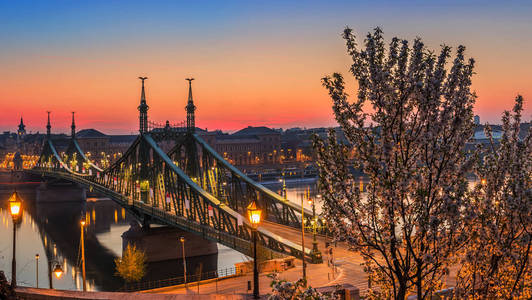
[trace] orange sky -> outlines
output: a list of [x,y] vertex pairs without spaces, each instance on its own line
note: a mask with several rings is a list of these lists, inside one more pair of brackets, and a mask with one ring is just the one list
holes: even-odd
[[[250,125],[263,125],[273,127],[313,127],[334,125],[330,100],[320,82],[320,78],[335,71],[343,72],[352,87],[353,79],[346,73],[350,62],[339,34],[347,23],[361,35],[377,25],[383,27],[387,40],[395,35],[410,39],[420,35],[430,47],[436,49],[443,42],[454,47],[461,43],[467,46],[467,54],[478,60],[473,86],[479,97],[475,109],[482,121],[497,122],[504,109],[511,109],[515,95],[520,92],[525,98],[525,119],[530,121],[532,114],[532,93],[530,69],[532,65],[532,29],[529,19],[530,5],[522,12],[515,10],[505,11],[493,6],[487,11],[473,7],[445,6],[441,13],[433,7],[418,8],[407,11],[400,8],[384,13],[371,6],[353,7],[339,3],[328,8],[288,6],[285,10],[261,11],[254,7],[228,12],[211,11],[208,17],[182,21],[189,26],[185,29],[171,12],[164,12],[164,7],[149,14],[130,12],[126,15],[115,7],[106,9],[106,15],[95,17],[94,12],[76,7],[50,16],[27,7],[10,7],[20,18],[8,19],[8,25],[0,29],[0,42],[5,46],[0,55],[2,83],[0,90],[1,107],[0,130],[15,130],[22,114],[30,131],[45,131],[46,110],[52,111],[52,132],[69,132],[70,112],[76,110],[78,128],[95,128],[107,133],[130,133],[138,130],[139,75],[148,76],[146,83],[150,120],[178,122],[184,120],[187,95],[186,77],[195,76],[193,84],[198,126],[211,129],[235,130]],[[32,14],[32,25],[16,23],[25,20],[23,12]],[[428,9],[432,15],[419,14]]]

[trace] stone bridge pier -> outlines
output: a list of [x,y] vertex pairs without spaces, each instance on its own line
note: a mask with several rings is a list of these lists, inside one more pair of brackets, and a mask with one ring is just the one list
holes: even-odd
[[[187,269],[187,281],[194,281],[193,275],[196,275],[216,271],[218,262],[218,250],[217,243],[201,238],[194,234],[175,228],[165,226],[157,227],[153,227],[147,226],[141,227],[137,221],[131,221],[129,230],[122,234],[123,252],[129,243],[134,244],[145,252],[148,265],[147,268],[147,276],[142,280],[156,280],[183,276],[183,254],[182,245],[180,241],[182,235],[185,239],[185,253]],[[208,275],[202,275],[203,279]]]

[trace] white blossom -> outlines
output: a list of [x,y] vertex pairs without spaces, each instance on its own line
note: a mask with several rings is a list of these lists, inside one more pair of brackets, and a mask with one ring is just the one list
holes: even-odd
[[[472,164],[465,152],[465,145],[473,131],[473,105],[476,97],[470,90],[474,61],[464,59],[465,47],[459,46],[449,70],[447,64],[452,48],[443,45],[438,56],[426,48],[419,37],[410,46],[409,41],[393,38],[387,48],[379,27],[366,36],[363,48],[359,47],[352,30],[346,27],[343,36],[353,63],[350,69],[358,84],[357,98],[349,102],[342,75],[337,73],[322,79],[332,99],[334,115],[350,145],[339,144],[332,129],[326,142],[315,136],[314,145],[317,151],[324,212],[331,229],[337,239],[345,239],[364,259],[364,265],[372,287],[368,297],[404,299],[411,293],[416,293],[419,299],[428,299],[433,292],[442,288],[444,278],[457,250],[468,240],[462,219],[467,189],[466,175],[471,169]],[[354,178],[349,169],[350,165],[362,170],[369,179],[366,196],[359,189],[359,178]],[[364,111],[369,103],[373,112]]]

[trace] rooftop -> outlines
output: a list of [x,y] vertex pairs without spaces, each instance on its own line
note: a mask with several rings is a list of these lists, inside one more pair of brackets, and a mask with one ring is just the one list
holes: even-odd
[[252,135],[271,134],[275,134],[279,132],[264,126],[255,127],[249,126],[248,127],[240,130],[234,133],[233,135]]
[[99,131],[94,129],[85,129],[77,132],[76,135],[77,138],[104,138],[108,136]]

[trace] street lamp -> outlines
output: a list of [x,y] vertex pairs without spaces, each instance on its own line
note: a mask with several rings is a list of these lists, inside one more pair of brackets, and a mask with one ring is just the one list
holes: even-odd
[[20,220],[21,212],[21,200],[18,194],[15,189],[9,200],[9,205],[13,223],[13,244],[12,267],[12,280],[11,284],[14,289],[16,286],[16,229],[18,224]]
[[61,266],[58,262],[54,268],[53,272],[57,279],[59,279],[62,275],[63,271]]
[[319,253],[317,239],[316,240],[317,230],[317,223],[315,209],[315,201],[314,201],[309,197],[308,201],[309,203],[312,207],[313,216],[311,222],[313,233],[313,246],[312,250],[313,254],[313,257],[317,254]]
[[38,288],[39,282],[38,278],[39,274],[38,268],[39,266],[39,254],[37,254],[35,255],[36,263],[36,288]]
[[81,231],[81,244],[82,264],[82,269],[83,287],[83,291],[86,291],[86,282],[85,263],[85,256],[84,237],[84,230],[85,222],[83,217],[80,222],[81,226],[80,225]]
[[286,184],[285,175],[285,171],[283,170],[281,174],[282,174],[282,179],[279,179],[280,182],[282,182],[282,194],[285,200],[287,199]]
[[301,243],[302,249],[301,253],[302,265],[302,271],[303,283],[306,288],[306,280],[307,282],[306,275],[306,271],[305,250],[305,229],[304,231],[305,226],[304,205],[304,197],[301,197]]
[[254,267],[254,286],[253,295],[254,299],[259,299],[259,279],[258,275],[257,254],[257,228],[261,221],[261,217],[262,211],[257,205],[254,199],[248,206],[247,208],[249,220],[252,226],[253,242]]
[[182,254],[183,262],[184,278],[185,288],[187,283],[186,270],[186,260],[185,249],[185,245],[184,247],[185,240],[184,236],[181,236],[180,239],[180,241],[182,245]]
[[[48,262],[48,273],[49,279],[50,289],[53,289],[53,279],[52,274],[54,274],[57,279],[60,279],[63,273],[63,270],[60,263],[55,258],[53,259],[49,259]],[[55,266],[52,271],[51,266],[55,264]]]

